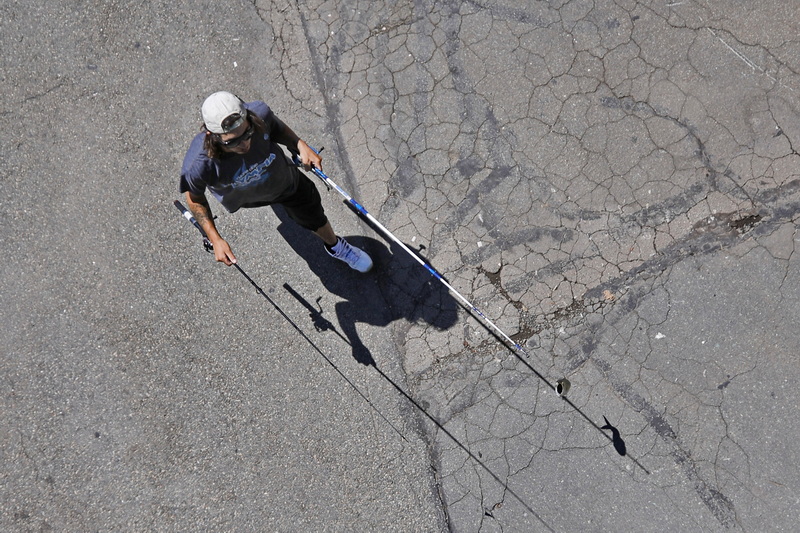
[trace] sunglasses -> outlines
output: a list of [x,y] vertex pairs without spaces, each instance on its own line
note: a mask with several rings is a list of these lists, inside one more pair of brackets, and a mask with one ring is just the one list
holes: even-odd
[[219,140],[220,144],[224,146],[224,147],[233,148],[248,140],[253,136],[254,132],[254,128],[253,124],[248,121],[249,127],[239,136],[232,139],[226,140],[228,141]]

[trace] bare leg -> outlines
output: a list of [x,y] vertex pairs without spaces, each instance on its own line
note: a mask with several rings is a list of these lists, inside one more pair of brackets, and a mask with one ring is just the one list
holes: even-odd
[[325,225],[318,229],[314,232],[329,246],[333,246],[337,243],[338,239],[332,228],[332,227],[329,221]]

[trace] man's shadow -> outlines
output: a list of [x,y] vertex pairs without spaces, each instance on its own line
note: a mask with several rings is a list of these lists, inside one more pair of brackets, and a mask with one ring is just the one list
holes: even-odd
[[[445,286],[437,280],[396,243],[391,242],[391,249],[376,239],[360,236],[345,236],[348,242],[366,251],[373,258],[374,266],[369,273],[363,274],[350,269],[346,264],[330,257],[319,239],[293,222],[279,205],[273,205],[273,210],[281,222],[277,229],[298,256],[305,260],[312,272],[320,278],[326,290],[344,300],[334,304],[336,319],[352,349],[353,357],[362,364],[376,366],[370,351],[361,340],[356,327],[358,323],[384,327],[399,319],[404,319],[412,323],[423,322],[439,330],[448,329],[456,323],[458,316],[458,305]],[[304,299],[300,301],[314,314],[321,315],[325,310],[325,295],[315,299],[316,307]],[[298,299],[303,298],[287,285],[288,290]]]
[[[358,323],[387,327],[393,320],[404,319],[410,322],[423,322],[440,330],[448,329],[457,322],[459,306],[446,287],[396,243],[392,242],[389,248],[372,237],[346,236],[348,242],[368,252],[375,263],[372,271],[366,274],[357,273],[344,264],[330,257],[319,240],[292,222],[280,206],[272,206],[281,223],[277,229],[297,254],[305,260],[310,268],[320,279],[328,291],[343,299],[334,305],[336,317],[358,362],[372,367],[405,398],[491,476],[549,531],[554,531],[529,504],[508,485],[507,480],[494,473],[481,457],[475,454],[389,376],[376,363],[369,350],[361,340],[356,329]],[[341,336],[333,324],[323,316],[325,309],[325,296],[314,298],[313,304],[287,284],[283,284],[287,291],[303,304],[310,313],[315,329],[322,331],[332,329]],[[323,354],[323,356],[374,409],[370,400]],[[377,412],[405,439],[402,433],[379,411]],[[489,511],[485,511],[486,515],[493,518]],[[372,227],[380,234],[379,228]]]

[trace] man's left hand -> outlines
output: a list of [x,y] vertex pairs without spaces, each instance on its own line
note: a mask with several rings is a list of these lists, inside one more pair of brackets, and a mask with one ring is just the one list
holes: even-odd
[[308,146],[306,142],[302,140],[298,140],[297,146],[301,163],[306,170],[311,170],[311,168],[316,168],[322,171],[322,157]]

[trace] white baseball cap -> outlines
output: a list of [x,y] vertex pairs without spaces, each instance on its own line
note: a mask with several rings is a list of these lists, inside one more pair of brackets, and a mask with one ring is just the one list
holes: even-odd
[[[208,96],[202,106],[202,116],[206,127],[210,132],[218,134],[228,133],[239,127],[247,117],[247,111],[244,106],[244,102],[240,98],[229,92],[225,91],[219,91]],[[223,122],[232,115],[238,115],[238,119],[226,128],[222,126]]]

